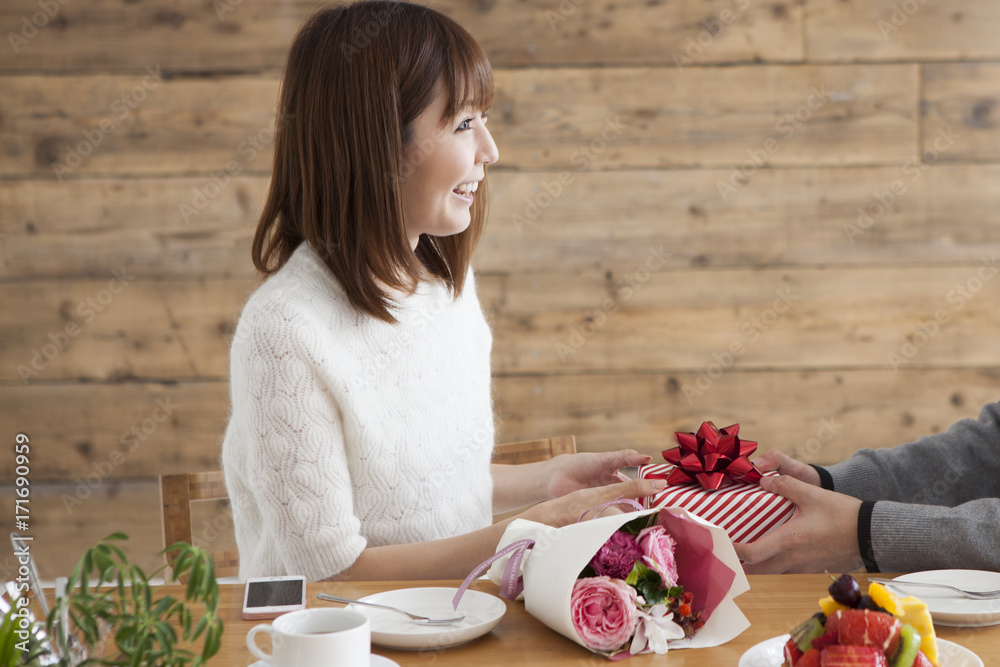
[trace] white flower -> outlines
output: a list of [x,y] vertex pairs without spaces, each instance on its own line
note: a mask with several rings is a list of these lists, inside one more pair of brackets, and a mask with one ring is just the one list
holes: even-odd
[[664,654],[668,652],[668,640],[681,639],[685,636],[684,629],[672,620],[673,612],[668,614],[666,605],[659,604],[651,607],[647,610],[637,609],[637,627],[629,650],[632,655],[638,654],[647,647],[657,654]]

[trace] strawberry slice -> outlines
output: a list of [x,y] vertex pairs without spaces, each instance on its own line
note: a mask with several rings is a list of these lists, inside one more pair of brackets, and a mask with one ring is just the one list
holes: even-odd
[[868,646],[846,645],[831,645],[824,648],[821,653],[820,667],[888,667],[888,663],[883,652],[876,648]]
[[901,622],[891,614],[864,609],[853,609],[839,612],[839,619],[837,623],[838,639],[841,645],[873,646],[886,655],[894,655],[899,641],[901,629]]
[[839,636],[838,630],[840,618],[843,610],[838,610],[833,613],[828,615],[824,626],[824,634],[812,640],[812,645],[814,648],[821,649],[826,646],[833,644],[837,644]]
[[803,655],[794,638],[790,638],[786,643],[783,650],[785,665],[797,666],[799,660]]
[[821,667],[821,652],[817,649],[810,649],[809,651],[802,655],[801,659],[796,663],[794,663],[795,667]]
[[917,655],[913,663],[912,667],[933,667],[933,664],[921,650]]

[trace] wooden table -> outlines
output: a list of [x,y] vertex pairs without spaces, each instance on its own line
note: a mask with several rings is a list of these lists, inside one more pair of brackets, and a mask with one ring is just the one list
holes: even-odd
[[[747,649],[764,640],[788,632],[792,627],[817,611],[817,600],[824,595],[830,580],[827,575],[756,575],[748,577],[752,590],[735,599],[752,626],[728,644],[709,649],[689,649],[672,651],[666,656],[647,655],[634,657],[625,663],[631,667],[668,664],[672,666],[734,667]],[[373,652],[391,658],[402,666],[529,665],[595,667],[611,664],[549,629],[524,611],[522,602],[506,602],[507,613],[491,633],[466,645],[446,649],[402,651],[373,646]],[[243,585],[222,586],[221,611],[225,625],[222,648],[209,664],[213,667],[249,667],[255,660],[245,646],[245,634],[256,622],[240,620]],[[392,589],[427,586],[458,586],[455,581],[407,581],[400,582],[317,583],[309,585],[309,607],[342,606],[317,600],[314,593],[321,591],[354,598]],[[938,636],[967,647],[979,655],[987,667],[1000,664],[1000,626],[981,628],[950,628],[938,626]],[[473,589],[497,595],[497,586],[480,579],[473,584]],[[864,575],[858,576],[863,591],[867,587]]]

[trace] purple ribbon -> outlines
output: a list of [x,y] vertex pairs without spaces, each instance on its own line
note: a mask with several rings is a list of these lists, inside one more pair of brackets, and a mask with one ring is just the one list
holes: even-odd
[[595,510],[599,510],[594,518],[600,515],[601,511],[613,505],[620,504],[625,504],[630,505],[638,511],[642,511],[645,509],[635,500],[622,497],[615,498],[616,499],[602,503],[587,510],[579,516],[577,523],[581,522],[586,514]]
[[514,542],[498,551],[491,557],[477,566],[464,580],[453,599],[453,608],[457,610],[461,599],[467,589],[475,579],[493,563],[509,553],[511,554],[501,579],[500,590],[500,597],[514,601],[523,590],[523,582],[520,572],[520,565],[527,551],[534,546],[536,540],[528,539],[523,539]]
[[[531,539],[521,539],[510,544],[497,552],[492,556],[475,567],[464,580],[453,599],[453,608],[457,610],[461,599],[468,588],[475,579],[492,564],[507,554],[511,554],[503,573],[500,586],[500,597],[509,600],[516,600],[523,590],[523,579],[520,574],[520,565],[528,550],[534,546],[536,541]],[[587,513],[596,510],[601,511],[610,506],[618,504],[628,504],[640,512],[644,509],[639,503],[632,499],[620,497],[613,500],[602,503],[585,511],[578,520],[579,523]]]

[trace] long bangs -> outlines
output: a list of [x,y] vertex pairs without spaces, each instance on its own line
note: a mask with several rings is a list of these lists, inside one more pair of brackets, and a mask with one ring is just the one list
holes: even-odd
[[454,25],[447,32],[447,53],[451,56],[446,62],[445,78],[450,90],[447,114],[453,116],[465,109],[486,110],[492,105],[495,91],[493,70],[483,50],[467,31]]

